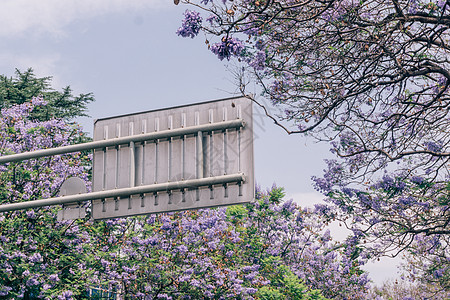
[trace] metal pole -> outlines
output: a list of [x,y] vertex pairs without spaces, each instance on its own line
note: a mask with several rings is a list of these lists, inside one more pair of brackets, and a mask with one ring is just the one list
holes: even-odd
[[92,200],[110,198],[127,197],[131,195],[150,193],[154,193],[175,190],[180,190],[205,186],[220,185],[230,183],[240,183],[245,181],[245,176],[241,173],[239,174],[234,174],[196,179],[174,182],[170,182],[118,189],[81,194],[64,196],[52,198],[15,203],[0,205],[0,212],[12,211],[47,206],[71,203],[75,203]]
[[209,131],[222,130],[232,128],[240,128],[245,126],[245,122],[241,119],[236,119],[238,120],[227,121],[181,128],[174,129],[129,136],[78,144],[59,147],[28,152],[17,154],[1,156],[0,159],[0,164],[3,164],[11,162],[16,162],[36,158],[55,155],[71,153],[80,151],[104,148],[113,146],[117,146],[130,143],[131,142],[140,142],[167,138],[181,136],[198,133],[200,131]]

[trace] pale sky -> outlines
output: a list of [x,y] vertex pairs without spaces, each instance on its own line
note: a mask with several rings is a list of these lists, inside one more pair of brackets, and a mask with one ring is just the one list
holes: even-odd
[[[182,13],[187,9],[184,5],[175,6],[171,0],[1,0],[0,5],[0,73],[12,76],[16,67],[23,71],[32,66],[38,76],[53,76],[53,86],[58,89],[69,84],[76,94],[93,92],[97,101],[89,106],[89,112],[92,117],[79,120],[87,131],[92,132],[93,119],[229,97],[236,92],[233,75],[227,71],[226,65],[206,49],[204,36],[200,35],[195,39],[177,37],[175,33],[181,23]],[[279,186],[284,186],[288,195],[304,207],[320,201],[321,196],[311,187],[311,175],[320,176],[325,165],[323,159],[330,156],[327,145],[316,145],[312,139],[297,135],[289,136],[262,116],[262,111],[256,110],[254,118],[261,126],[255,126],[255,178],[262,188],[269,188],[274,182]],[[396,270],[392,268],[393,262],[389,262],[368,267],[376,283],[395,275]]]

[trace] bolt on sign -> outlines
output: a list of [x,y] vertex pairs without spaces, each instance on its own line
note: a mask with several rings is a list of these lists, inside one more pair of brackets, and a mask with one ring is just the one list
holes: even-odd
[[94,141],[123,140],[129,138],[129,143],[94,149],[93,176],[93,193],[100,194],[104,191],[118,191],[114,196],[109,195],[92,200],[92,215],[94,219],[101,219],[153,213],[212,207],[244,203],[254,199],[252,101],[246,98],[240,97],[202,103],[96,120],[94,126]]

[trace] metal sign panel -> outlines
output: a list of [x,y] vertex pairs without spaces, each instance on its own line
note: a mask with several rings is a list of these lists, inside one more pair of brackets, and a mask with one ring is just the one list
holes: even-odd
[[[75,177],[70,177],[64,181],[60,188],[59,192],[59,196],[64,197],[64,196],[73,195],[85,194],[87,191],[85,182],[81,178]],[[86,217],[86,205],[83,205],[83,203],[74,203],[72,204],[63,205],[63,209],[58,212],[57,217],[58,221],[65,220],[72,220]]]
[[[150,134],[160,132],[162,137],[99,149],[94,150],[93,175],[93,192],[107,191],[141,187],[143,191],[152,191],[121,197],[92,200],[92,214],[94,219],[121,217],[135,215],[229,205],[250,202],[254,197],[252,107],[251,100],[241,97],[208,102],[197,104],[97,120],[94,125],[94,141],[121,139],[128,136],[158,136]],[[234,120],[241,120],[244,122],[230,122]],[[228,125],[232,123],[244,126]]]

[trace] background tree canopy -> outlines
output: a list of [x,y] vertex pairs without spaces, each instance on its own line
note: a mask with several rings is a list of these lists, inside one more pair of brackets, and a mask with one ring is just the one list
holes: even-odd
[[206,35],[206,45],[218,58],[237,61],[241,92],[245,95],[248,81],[257,82],[262,95],[282,111],[281,116],[270,116],[289,133],[307,133],[322,141],[329,141],[337,159],[327,161],[328,166],[323,178],[314,178],[315,186],[327,196],[330,207],[318,206],[318,211],[331,219],[339,219],[362,240],[371,257],[403,253],[409,257],[411,263],[407,268],[411,278],[435,286],[437,291],[450,289],[449,241],[450,227],[449,190],[450,145],[449,46],[450,1],[392,0],[330,0],[320,1],[268,0],[212,1],[185,1],[198,9],[195,11],[187,10],[177,34],[184,37],[195,37],[202,30]]
[[72,89],[68,85],[60,91],[54,90],[51,85],[51,77],[47,77],[37,78],[31,68],[23,72],[16,69],[15,77],[8,77],[4,75],[0,75],[0,109],[9,107],[15,104],[22,104],[29,101],[35,97],[41,97],[50,104],[42,107],[38,107],[33,111],[31,117],[44,122],[53,118],[61,118],[67,121],[71,121],[81,116],[87,116],[87,104],[95,100],[92,93],[76,95],[75,97],[72,93]]

